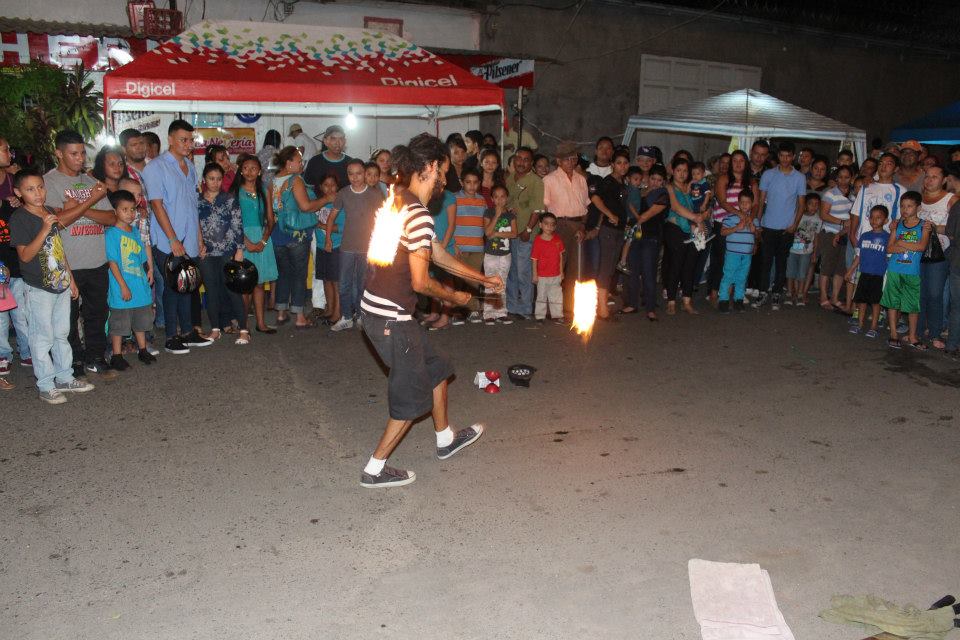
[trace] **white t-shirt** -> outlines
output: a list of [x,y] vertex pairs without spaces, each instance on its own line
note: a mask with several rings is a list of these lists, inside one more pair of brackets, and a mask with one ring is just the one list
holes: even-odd
[[613,169],[612,164],[604,167],[601,167],[592,161],[587,170],[587,174],[588,173],[595,175],[599,177],[604,178],[611,174]]
[[878,205],[883,205],[889,210],[887,221],[883,228],[889,233],[891,223],[898,219],[900,215],[899,199],[907,190],[902,186],[895,183],[873,183],[862,187],[856,198],[850,211],[850,215],[859,217],[859,223],[856,238],[870,230],[869,214],[872,207]]
[[303,147],[303,163],[305,167],[307,163],[317,152],[317,147],[314,140],[302,132],[292,139],[292,145],[298,147]]
[[[942,226],[946,225],[949,215],[950,207],[950,201],[954,194],[950,193],[946,193],[944,197],[937,202],[932,204],[922,203],[919,209],[919,216],[921,220],[928,221],[937,226]],[[944,252],[950,245],[950,239],[944,234],[938,233],[938,237]]]

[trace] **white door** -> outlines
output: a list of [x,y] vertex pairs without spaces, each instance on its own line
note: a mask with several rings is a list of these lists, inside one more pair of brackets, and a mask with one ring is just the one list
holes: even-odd
[[[761,77],[761,68],[757,67],[691,59],[650,55],[644,54],[641,58],[639,99],[639,114],[679,105],[689,101],[712,96],[744,88],[760,89]],[[663,151],[665,163],[669,161],[675,151],[682,149],[690,151],[696,159],[706,160],[710,156],[725,152],[729,145],[730,139],[712,136],[674,134],[638,131],[636,145],[655,145]]]

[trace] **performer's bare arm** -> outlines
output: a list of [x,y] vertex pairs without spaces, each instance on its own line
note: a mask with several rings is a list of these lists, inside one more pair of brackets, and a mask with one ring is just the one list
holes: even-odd
[[429,274],[430,250],[423,248],[409,254],[412,285],[413,290],[422,295],[452,303],[458,306],[465,305],[472,296],[466,292],[449,290],[433,279]]
[[495,293],[501,293],[504,289],[504,284],[499,276],[488,278],[481,273],[453,257],[435,240],[432,244],[432,261],[438,266],[446,270],[453,275],[472,280]]

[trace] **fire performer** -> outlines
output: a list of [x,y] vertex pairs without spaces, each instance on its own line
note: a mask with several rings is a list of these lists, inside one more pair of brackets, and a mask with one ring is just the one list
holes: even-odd
[[[430,276],[428,269],[431,261],[441,268],[482,285],[490,294],[500,294],[505,287],[500,277],[490,278],[462,263],[446,252],[435,236],[433,220],[424,204],[443,190],[449,163],[448,149],[437,137],[421,134],[392,150],[392,165],[397,174],[397,204],[402,221],[395,258],[390,262],[371,267],[361,302],[364,331],[389,371],[388,384],[389,419],[378,445],[361,474],[361,486],[373,488],[399,486],[413,483],[415,472],[386,466],[386,461],[411,427],[413,421],[430,412],[435,426],[438,459],[445,460],[476,441],[483,434],[483,426],[479,424],[454,432],[447,418],[447,384],[454,371],[451,362],[428,343],[425,330],[412,318],[418,293],[463,307],[471,297],[469,293],[448,290]],[[376,228],[371,245],[379,241]],[[371,246],[370,255],[377,254],[378,247]]]

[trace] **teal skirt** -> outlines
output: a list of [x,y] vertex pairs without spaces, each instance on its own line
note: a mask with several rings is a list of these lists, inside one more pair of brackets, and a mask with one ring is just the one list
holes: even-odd
[[[278,271],[272,239],[268,239],[264,249],[260,252],[250,252],[244,248],[244,256],[256,266],[258,273],[258,282],[261,284],[277,280],[278,276]],[[262,239],[263,232],[262,228],[248,228],[244,228],[244,233],[251,242],[256,243]]]

